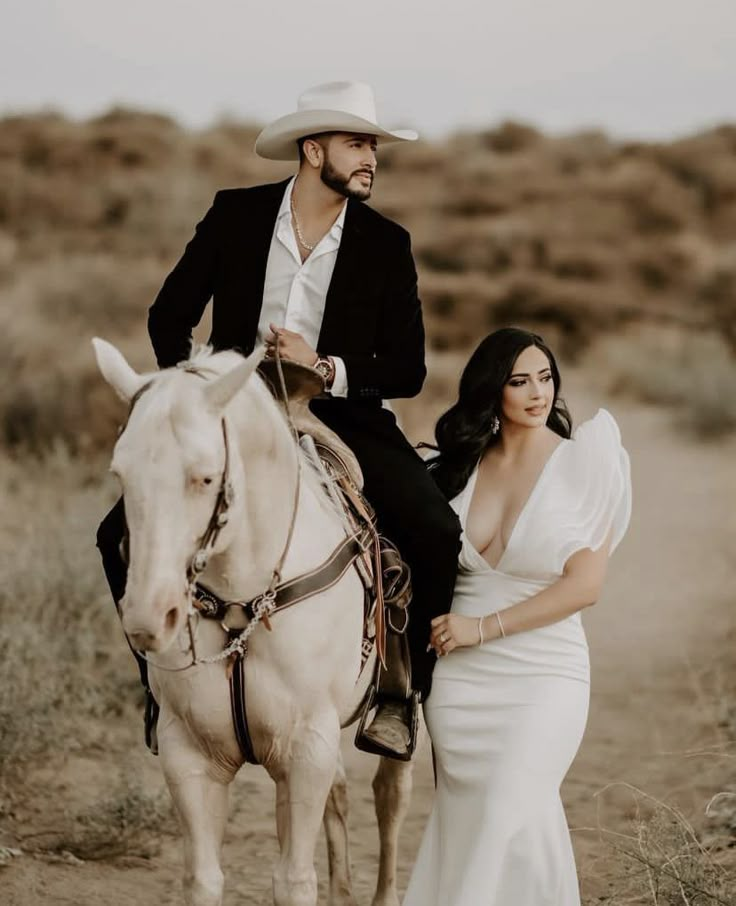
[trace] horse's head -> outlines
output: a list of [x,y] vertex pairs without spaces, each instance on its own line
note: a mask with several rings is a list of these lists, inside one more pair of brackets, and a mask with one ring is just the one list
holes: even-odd
[[[97,338],[93,342],[99,368],[109,384],[131,405],[128,421],[115,446],[111,467],[122,485],[129,536],[129,567],[125,594],[120,604],[123,627],[133,646],[139,650],[166,651],[181,629],[188,609],[188,572],[214,514],[226,471],[225,409],[256,369],[261,357],[259,352],[244,360],[234,354],[220,354],[218,366],[213,367],[215,357],[201,361],[207,380],[198,368],[175,368],[152,374],[138,374],[114,346]],[[230,370],[223,371],[223,356]]]

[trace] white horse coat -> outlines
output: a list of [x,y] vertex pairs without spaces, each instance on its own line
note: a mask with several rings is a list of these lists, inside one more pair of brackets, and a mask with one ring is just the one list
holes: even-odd
[[[345,526],[291,435],[284,416],[255,370],[261,358],[259,352],[246,359],[233,352],[199,352],[185,367],[139,376],[112,345],[95,339],[96,359],[105,378],[126,401],[136,400],[115,449],[111,467],[122,483],[130,540],[129,573],[121,610],[123,626],[134,647],[149,653],[151,687],[160,707],[158,738],[162,767],[183,824],[186,902],[194,906],[219,906],[225,883],[219,860],[230,783],[243,762],[232,724],[226,661],[191,666],[190,628],[198,657],[214,657],[225,647],[226,635],[218,623],[191,615],[186,570],[212,515],[225,466],[224,419],[229,440],[229,473],[234,491],[228,521],[218,536],[201,581],[224,601],[248,601],[265,592],[283,551],[293,513],[298,468],[301,480],[294,534],[281,572],[284,581],[320,566],[345,537]],[[331,853],[330,904],[353,904],[345,830],[344,777],[339,755],[340,727],[358,703],[364,590],[356,570],[350,569],[335,586],[273,616],[271,633],[260,624],[251,635],[245,665],[249,726],[255,753],[277,785],[277,825],[281,854],[273,873],[274,902],[279,906],[315,906],[318,885],[313,865],[315,841],[324,815]],[[382,851],[374,906],[397,906],[395,871],[397,834],[410,792],[410,766],[382,758],[375,783]]]

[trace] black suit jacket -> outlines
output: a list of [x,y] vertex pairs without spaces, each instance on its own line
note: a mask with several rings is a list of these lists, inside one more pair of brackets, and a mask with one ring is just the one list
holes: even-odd
[[[349,199],[342,237],[327,297],[318,346],[320,354],[340,356],[345,361],[348,383],[348,399],[380,406],[380,399],[415,396],[420,390],[425,376],[423,323],[417,291],[417,278],[407,231],[363,204]],[[150,309],[148,327],[159,366],[168,367],[189,356],[193,328],[200,320],[208,301],[213,298],[213,324],[210,342],[216,350],[234,348],[247,355],[254,348],[262,303],[267,261],[276,218],[288,181],[250,188],[220,191]]]

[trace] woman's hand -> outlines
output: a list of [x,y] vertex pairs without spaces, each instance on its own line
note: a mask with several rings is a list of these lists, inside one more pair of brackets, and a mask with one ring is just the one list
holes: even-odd
[[479,619],[474,617],[467,617],[456,614],[448,613],[440,616],[432,620],[431,625],[430,648],[433,648],[439,657],[447,654],[456,648],[476,646],[480,643],[479,624]]

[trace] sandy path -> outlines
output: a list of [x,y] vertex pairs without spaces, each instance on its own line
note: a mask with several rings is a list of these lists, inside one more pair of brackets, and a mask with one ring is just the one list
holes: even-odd
[[[599,818],[604,825],[621,828],[631,811],[630,796],[614,791],[597,798],[595,794],[610,782],[626,781],[662,798],[674,794],[685,808],[701,809],[717,788],[714,771],[721,763],[712,755],[688,757],[686,751],[717,745],[721,741],[712,701],[700,694],[700,680],[726,631],[733,628],[733,588],[736,570],[729,556],[736,540],[736,441],[708,446],[681,439],[662,412],[617,401],[611,404],[632,457],[636,504],[631,529],[613,563],[605,596],[585,617],[593,667],[591,716],[584,743],[563,790],[587,902],[602,902],[612,880],[609,852],[591,829]],[[179,904],[180,854],[178,840],[165,837],[160,854],[149,862],[59,864],[23,856],[0,873],[0,902],[9,906],[49,904]],[[270,869],[276,853],[272,785],[261,768],[246,769],[235,786],[224,860],[227,877],[226,906],[270,903]],[[87,758],[70,758],[48,777],[68,803],[103,795],[106,758],[133,766],[153,789],[161,785],[155,759],[141,751],[136,725],[115,731],[110,754],[101,749]],[[369,783],[375,761],[353,749],[351,732],[346,732],[343,746],[351,784],[352,857],[356,896],[360,906],[369,906],[377,862],[377,841]],[[427,741],[416,759],[414,801],[403,833],[399,883],[404,888],[433,794]],[[581,377],[574,375],[567,396],[578,422],[594,412]],[[318,856],[320,877],[326,875],[326,853],[321,841]]]

